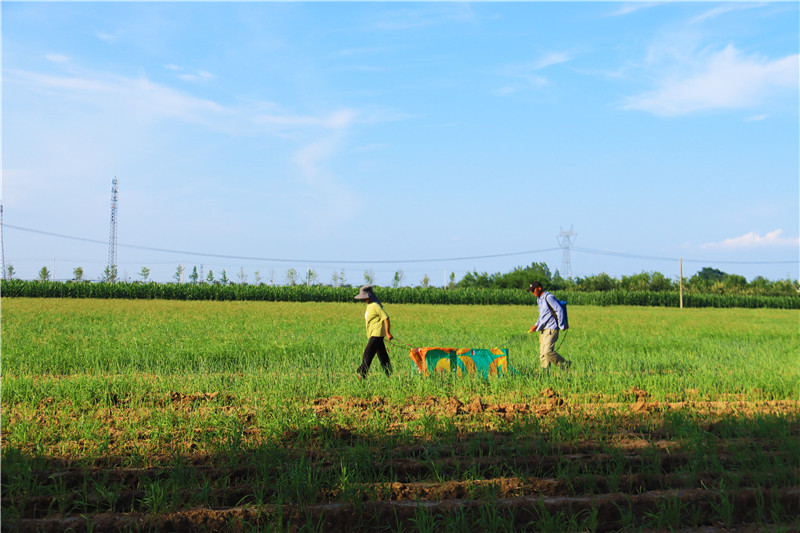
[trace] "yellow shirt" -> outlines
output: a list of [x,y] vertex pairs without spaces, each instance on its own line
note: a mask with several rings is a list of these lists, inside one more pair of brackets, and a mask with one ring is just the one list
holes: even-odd
[[367,337],[385,337],[385,319],[389,318],[381,305],[375,302],[371,302],[367,306],[365,314],[366,327]]

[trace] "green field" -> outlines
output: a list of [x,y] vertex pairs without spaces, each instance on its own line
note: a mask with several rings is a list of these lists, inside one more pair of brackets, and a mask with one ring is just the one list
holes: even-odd
[[[524,334],[536,319],[535,306],[451,306],[387,304],[396,341],[388,350],[396,372],[387,379],[376,360],[366,381],[354,374],[366,342],[362,306],[356,303],[243,302],[2,298],[2,380],[3,526],[32,531],[63,528],[180,530],[179,523],[214,530],[240,526],[247,530],[432,530],[501,530],[512,526],[554,530],[605,530],[747,524],[797,528],[795,502],[800,500],[800,412],[800,312],[795,310],[570,306],[570,328],[558,350],[574,363],[570,371],[538,369],[538,338]],[[508,348],[516,375],[490,379],[417,376],[406,347]]]

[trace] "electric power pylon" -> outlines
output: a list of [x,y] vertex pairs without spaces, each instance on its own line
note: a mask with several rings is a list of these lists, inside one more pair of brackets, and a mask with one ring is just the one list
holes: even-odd
[[108,273],[109,281],[116,281],[117,265],[117,219],[118,197],[118,180],[116,176],[112,179],[111,198],[111,213],[108,256]]
[[572,277],[570,253],[571,248],[574,243],[575,238],[577,234],[573,232],[573,228],[571,224],[569,231],[564,231],[563,227],[561,228],[561,232],[557,237],[559,243],[562,250],[562,268],[561,266],[562,276],[566,274],[568,278]]
[[5,280],[7,279],[4,252],[3,226],[3,208],[1,203],[0,205],[0,256],[2,263],[2,279]]

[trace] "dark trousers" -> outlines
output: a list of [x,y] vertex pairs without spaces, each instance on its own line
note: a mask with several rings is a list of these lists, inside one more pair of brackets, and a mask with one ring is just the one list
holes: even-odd
[[362,364],[358,367],[357,372],[362,376],[366,376],[367,373],[374,357],[377,354],[380,363],[387,375],[390,375],[392,371],[391,363],[385,346],[383,337],[370,337],[367,345],[364,351],[363,356]]

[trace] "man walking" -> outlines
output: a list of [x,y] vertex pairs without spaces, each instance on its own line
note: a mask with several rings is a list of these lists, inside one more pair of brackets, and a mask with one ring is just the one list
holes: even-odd
[[543,369],[548,369],[550,364],[567,369],[572,364],[555,351],[555,346],[560,331],[569,328],[565,311],[560,302],[551,293],[544,291],[540,282],[534,281],[527,290],[537,298],[539,311],[538,321],[530,328],[529,332],[540,331],[540,363]]

